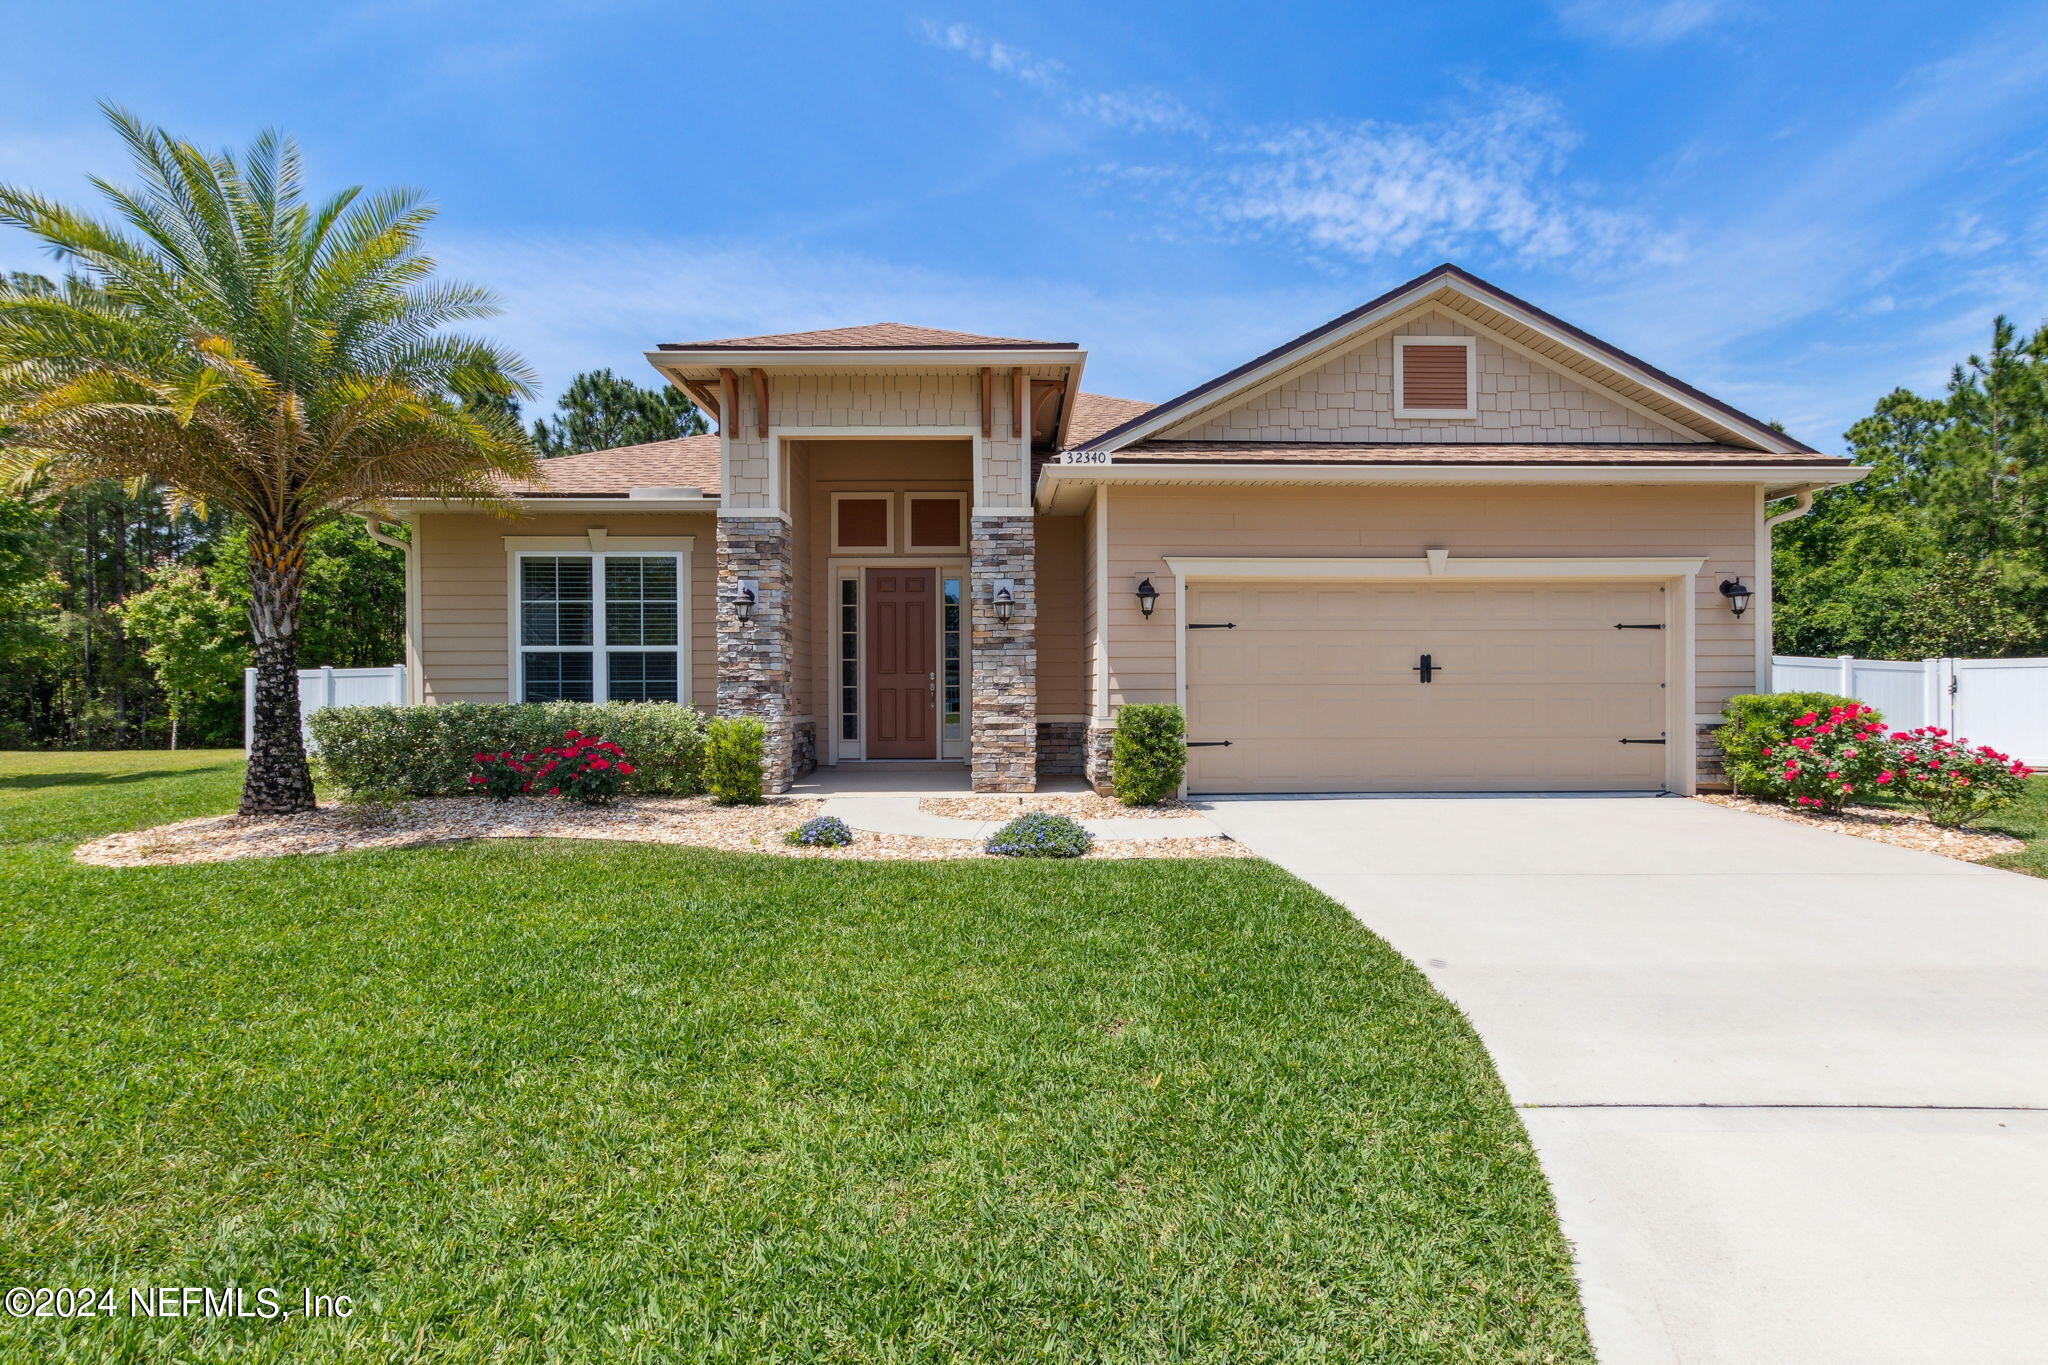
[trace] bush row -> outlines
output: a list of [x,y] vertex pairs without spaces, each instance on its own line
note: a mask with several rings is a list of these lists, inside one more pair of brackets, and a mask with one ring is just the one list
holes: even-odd
[[309,723],[323,777],[346,792],[425,797],[468,793],[476,753],[540,753],[561,743],[570,730],[616,743],[629,755],[634,771],[622,780],[625,793],[692,795],[703,791],[705,720],[694,708],[668,703],[552,703],[526,704],[455,703],[417,706],[370,706],[335,708],[315,712]]

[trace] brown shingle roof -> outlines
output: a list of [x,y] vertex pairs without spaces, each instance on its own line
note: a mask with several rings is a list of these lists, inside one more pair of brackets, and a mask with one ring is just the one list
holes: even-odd
[[662,343],[659,350],[729,349],[740,350],[790,349],[954,349],[1009,348],[1076,349],[1077,343],[988,336],[894,323],[880,323],[803,332],[716,339],[685,343]]
[[720,438],[714,433],[550,458],[540,462],[540,480],[515,486],[509,491],[526,496],[623,496],[634,487],[695,487],[715,498],[720,490]]
[[1739,446],[1701,443],[1497,444],[1293,443],[1158,440],[1137,442],[1116,452],[1117,463],[1180,463],[1203,464],[1244,463],[1541,465],[1676,465],[1841,466],[1842,458],[1815,454],[1782,455]]
[[1070,419],[1066,444],[1070,447],[1081,447],[1113,428],[1135,420],[1153,407],[1151,403],[1082,392],[1077,394]]

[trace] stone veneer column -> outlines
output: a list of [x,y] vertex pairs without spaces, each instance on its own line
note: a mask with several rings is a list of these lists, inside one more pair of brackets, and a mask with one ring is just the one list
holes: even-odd
[[[969,587],[971,607],[971,768],[973,789],[978,792],[1031,792],[1036,786],[1035,522],[1029,511],[1011,515],[973,515]],[[1010,621],[997,621],[991,600],[994,582],[1006,578],[1013,584],[1014,606]]]
[[[717,714],[728,717],[751,716],[764,722],[763,787],[770,792],[787,791],[796,772],[790,705],[791,674],[791,551],[789,526],[778,517],[737,515],[718,518]],[[750,619],[742,623],[733,607],[742,579],[756,583],[756,602]]]

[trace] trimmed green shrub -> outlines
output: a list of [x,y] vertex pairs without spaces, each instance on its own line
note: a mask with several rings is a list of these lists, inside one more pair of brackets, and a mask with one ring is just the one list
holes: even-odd
[[[1715,730],[1714,737],[1724,755],[1727,772],[1734,790],[1750,794],[1775,794],[1774,780],[1782,764],[1764,756],[1763,749],[1779,750],[1786,746],[1796,733],[1796,722],[1808,715],[1828,716],[1834,710],[1862,705],[1851,698],[1822,692],[1789,692],[1785,693],[1740,695],[1730,698],[1723,707],[1724,724]],[[1880,722],[1883,718],[1873,711],[1869,718]]]
[[1178,706],[1167,704],[1126,704],[1118,713],[1113,739],[1111,779],[1115,796],[1127,806],[1153,805],[1177,794],[1188,762],[1184,715]]
[[694,708],[670,703],[602,703],[553,702],[530,704],[450,704],[332,708],[316,712],[309,721],[323,778],[346,792],[389,791],[412,797],[460,795],[473,789],[468,781],[478,753],[540,753],[561,743],[567,730],[604,736],[631,754],[634,770],[622,783],[624,793],[692,795],[702,792],[706,721]]
[[1066,816],[1042,812],[1032,812],[1013,819],[990,836],[985,845],[985,852],[999,856],[1033,858],[1070,858],[1084,856],[1093,846],[1093,836],[1077,822]]
[[762,756],[765,738],[765,726],[760,720],[749,717],[711,719],[707,727],[705,778],[707,788],[720,805],[761,804],[763,797]]

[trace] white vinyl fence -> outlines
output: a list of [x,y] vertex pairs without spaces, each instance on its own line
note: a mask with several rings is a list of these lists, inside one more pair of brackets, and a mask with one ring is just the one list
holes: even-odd
[[1894,728],[1907,729],[1929,725],[1945,728],[1954,735],[1997,748],[2033,766],[2048,766],[2048,658],[1970,660],[1945,658],[1905,661],[1773,656],[1772,691],[1823,691],[1849,696],[1877,708]]
[[[405,705],[407,700],[407,669],[401,665],[387,668],[321,668],[300,670],[299,681],[302,732],[309,751],[315,747],[305,724],[314,711],[336,706]],[[255,672],[254,668],[245,670],[245,750],[252,741],[255,703]]]

